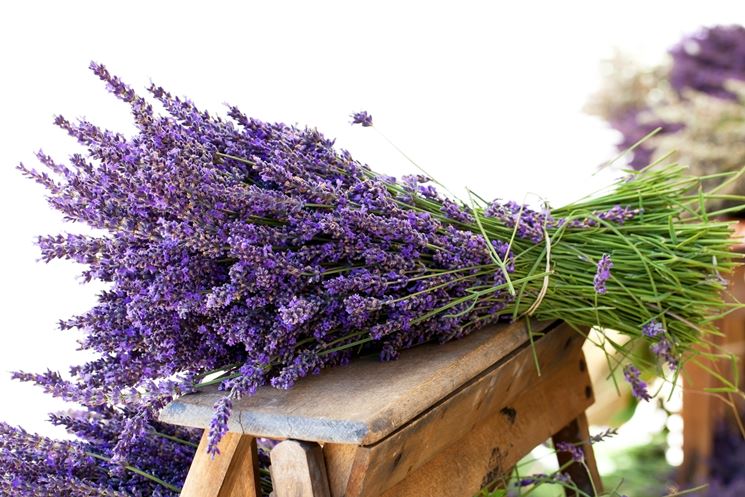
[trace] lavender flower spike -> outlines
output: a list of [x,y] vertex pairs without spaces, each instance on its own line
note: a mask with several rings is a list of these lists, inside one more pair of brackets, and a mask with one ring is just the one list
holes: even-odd
[[671,342],[666,337],[662,337],[658,342],[651,345],[650,350],[662,361],[668,364],[672,370],[676,370],[678,366],[678,360],[672,350]]
[[648,323],[642,327],[642,332],[643,336],[650,338],[655,338],[663,334],[665,330],[664,329],[661,323],[660,324],[657,320],[653,320]]
[[650,350],[662,361],[668,364],[671,369],[675,370],[678,366],[678,360],[673,352],[671,343],[668,337],[665,336],[665,330],[661,323],[655,320],[653,320],[642,327],[642,333],[645,337],[654,339],[659,337],[659,340],[650,346]]
[[352,124],[359,124],[364,127],[369,127],[373,125],[372,116],[366,111],[361,111],[351,115],[352,119]]
[[570,454],[572,458],[575,462],[580,462],[584,460],[584,453],[583,449],[579,446],[566,441],[562,441],[557,443],[555,447],[558,452],[566,452]]
[[228,430],[228,421],[232,412],[232,400],[230,394],[216,401],[214,408],[214,416],[210,423],[209,434],[208,452],[213,458],[221,453],[218,447],[219,442]]
[[638,399],[648,401],[652,399],[647,390],[647,385],[644,381],[640,379],[640,372],[633,364],[629,364],[624,367],[623,372],[625,378],[632,388],[632,394]]
[[613,263],[610,258],[610,254],[603,254],[603,255],[597,265],[596,274],[594,280],[594,286],[596,293],[603,295],[607,292],[606,283],[611,275],[609,270],[613,267]]

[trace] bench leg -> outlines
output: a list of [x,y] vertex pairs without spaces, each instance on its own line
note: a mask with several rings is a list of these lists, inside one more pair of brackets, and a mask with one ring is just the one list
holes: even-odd
[[270,452],[271,464],[271,471],[274,493],[277,497],[330,497],[329,483],[322,450],[319,444],[292,440],[286,440],[276,445]]
[[[564,472],[569,475],[578,489],[589,495],[596,496],[602,492],[602,485],[597,468],[592,445],[588,443],[589,439],[589,428],[586,415],[583,413],[553,435],[552,439],[555,446],[560,442],[577,443],[582,443],[581,448],[584,453],[584,464],[575,462],[571,463]],[[572,459],[571,454],[564,452],[557,452],[557,458],[560,466],[570,463]],[[575,491],[567,489],[565,494],[569,497],[576,496]]]
[[214,459],[207,453],[208,435],[208,430],[204,431],[181,493],[179,497],[260,497],[258,470],[258,457],[256,441],[253,437],[236,433],[227,433],[218,445],[220,452]]

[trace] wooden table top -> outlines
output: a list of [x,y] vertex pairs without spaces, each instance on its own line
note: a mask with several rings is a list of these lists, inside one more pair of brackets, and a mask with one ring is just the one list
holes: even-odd
[[[403,352],[397,361],[382,363],[374,356],[357,358],[347,366],[324,370],[320,375],[301,379],[291,390],[280,390],[268,387],[261,387],[255,395],[235,401],[229,424],[229,431],[276,439],[294,439],[360,445],[369,445],[381,440],[507,357],[530,344],[525,322],[487,327],[464,338],[441,345],[426,344]],[[201,392],[180,397],[161,411],[160,420],[172,424],[201,428],[209,427],[213,405],[224,393],[213,387]],[[533,333],[543,333],[557,323],[534,323]]]

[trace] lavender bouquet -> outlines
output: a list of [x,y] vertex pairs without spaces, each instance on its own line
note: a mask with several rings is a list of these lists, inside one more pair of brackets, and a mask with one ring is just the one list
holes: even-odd
[[[383,360],[395,359],[402,350],[425,342],[454,340],[491,323],[534,317],[541,320],[562,319],[579,330],[588,326],[611,328],[650,345],[660,368],[675,376],[681,362],[697,359],[686,351],[715,331],[714,321],[739,305],[722,302],[725,279],[739,257],[730,251],[730,224],[713,220],[721,212],[706,212],[706,201],[720,194],[699,189],[704,178],[692,177],[678,164],[630,173],[605,192],[560,208],[536,210],[513,202],[485,201],[472,192],[464,202],[444,194],[424,175],[395,178],[376,173],[314,129],[260,122],[231,107],[228,120],[210,114],[152,84],[148,92],[167,112],[163,115],[100,64],[90,66],[114,95],[129,105],[139,132],[130,138],[86,122],[56,118],[56,123],[85,147],[64,165],[39,151],[43,171],[20,165],[21,171],[47,188],[49,203],[69,220],[91,226],[96,234],[42,236],[38,241],[44,260],[71,259],[85,265],[84,278],[109,283],[94,309],[61,322],[61,328],[83,330],[82,348],[97,352],[97,359],[71,368],[69,374],[18,372],[16,378],[37,383],[51,394],[95,410],[115,410],[121,418],[119,434],[108,453],[121,464],[152,431],[158,409],[175,396],[217,383],[226,395],[217,403],[210,432],[211,452],[225,431],[233,400],[265,384],[288,389],[302,377],[374,352]],[[613,370],[623,369],[639,397],[649,394],[626,353],[615,356]],[[372,117],[363,111],[352,116],[355,124],[372,128]]]

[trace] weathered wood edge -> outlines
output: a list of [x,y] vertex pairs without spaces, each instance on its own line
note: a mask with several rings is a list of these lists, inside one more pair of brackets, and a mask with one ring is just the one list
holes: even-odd
[[228,432],[218,445],[220,452],[214,459],[207,453],[208,435],[205,430],[201,439],[188,473],[180,497],[261,497],[261,492],[259,486],[258,465],[256,440],[251,436]]
[[348,482],[337,481],[333,483],[332,494],[358,497],[377,496],[425,464],[448,446],[464,437],[485,419],[493,416],[497,412],[509,419],[517,414],[510,404],[535,384],[567,367],[567,362],[572,362],[581,373],[584,366],[580,362],[581,349],[584,338],[566,325],[560,325],[536,343],[536,354],[541,365],[542,376],[538,376],[533,360],[533,352],[527,344],[491,367],[408,424],[371,446],[360,447],[352,460],[349,455],[337,450],[335,444],[328,444],[324,446],[328,464],[341,469],[347,460],[353,467],[345,470],[350,476]]
[[[278,440],[292,439],[336,443],[358,443],[369,433],[368,424],[358,421],[343,421],[335,419],[327,420],[320,418],[310,418],[303,416],[294,416],[287,414],[279,418],[274,413],[253,413],[241,411],[233,414],[228,421],[228,431],[250,435],[260,438],[267,438]],[[159,417],[159,421],[175,425],[196,428],[204,428],[209,425],[212,415],[212,409],[194,409],[194,406],[175,401],[162,410]]]
[[317,443],[291,440],[285,440],[273,448],[270,453],[271,461],[271,474],[273,485],[273,491],[277,497],[330,497],[328,478],[321,447]]
[[[403,419],[401,413],[393,413],[387,408],[373,414],[371,420],[326,419],[318,416],[311,417],[287,413],[277,416],[276,412],[262,412],[258,410],[242,410],[237,407],[228,422],[228,431],[275,439],[294,439],[333,443],[346,443],[364,445],[372,444],[382,439],[420,414],[422,410],[408,414],[407,419]],[[161,411],[159,419],[167,423],[198,428],[208,428],[213,413],[210,405],[196,405],[190,402],[190,394],[172,402]],[[526,346],[528,339],[525,323],[521,322],[506,326],[502,332],[512,331],[508,342],[512,347],[509,353]],[[544,322],[533,324],[534,333],[541,333],[557,323]],[[470,372],[471,378],[465,378],[455,389],[481,373],[482,369]],[[442,375],[434,381],[442,383],[450,381],[447,375]],[[433,398],[427,407],[439,402],[442,398]],[[415,349],[401,353],[404,358],[407,354],[415,353]],[[485,343],[481,343],[476,349],[480,352]],[[463,363],[457,362],[451,367],[460,367]],[[448,395],[441,385],[442,396]],[[492,364],[500,362],[503,357]]]
[[518,414],[514,419],[497,410],[491,416],[484,419],[465,436],[439,452],[434,458],[383,493],[375,494],[375,497],[458,497],[466,495],[474,495],[487,484],[505,474],[523,457],[585,410],[593,401],[592,395],[588,395],[589,375],[576,366],[581,355],[575,355],[552,374],[546,375],[510,403]]

